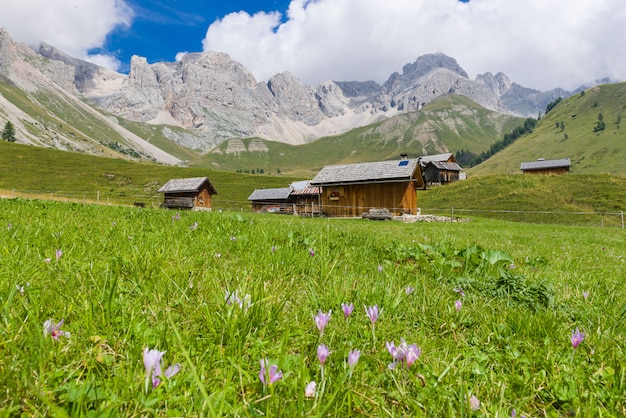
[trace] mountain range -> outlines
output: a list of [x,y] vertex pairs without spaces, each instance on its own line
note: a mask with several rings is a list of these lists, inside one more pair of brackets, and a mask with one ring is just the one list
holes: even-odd
[[[462,95],[492,112],[519,117],[536,117],[556,98],[570,96],[570,92],[560,89],[543,92],[518,85],[502,73],[485,73],[471,80],[455,59],[440,53],[424,55],[395,72],[381,85],[371,81],[328,81],[307,86],[291,73],[284,72],[260,82],[242,65],[221,52],[188,53],[180,61],[149,64],[145,58],[136,56],[132,58],[129,74],[122,74],[72,57],[45,43],[36,50],[12,40],[6,30],[0,29],[0,119],[14,122],[20,142],[94,154],[151,160],[173,165],[215,148],[229,139],[253,137],[294,145],[305,144],[405,114],[418,113],[426,104],[443,95]],[[34,116],[33,107],[41,110]]]

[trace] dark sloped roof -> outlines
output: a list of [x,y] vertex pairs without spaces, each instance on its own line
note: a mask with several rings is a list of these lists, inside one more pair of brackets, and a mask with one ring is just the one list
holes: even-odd
[[545,160],[540,160],[529,162],[522,162],[520,167],[522,171],[535,170],[553,168],[570,167],[570,158],[563,158],[565,159]]
[[423,164],[430,162],[438,161],[439,162],[445,162],[452,157],[453,153],[444,153],[440,154],[437,154],[433,155],[423,156],[420,158]]
[[[386,182],[396,182],[413,180],[413,173],[419,169],[418,164],[418,159],[405,159],[399,160],[342,165],[324,166],[311,182],[311,185],[316,186],[365,183]],[[421,177],[417,179],[421,181]]]
[[286,188],[257,189],[256,188],[253,192],[248,198],[247,200],[254,201],[265,201],[280,200],[284,200],[288,199],[292,191],[291,186]]
[[207,177],[197,177],[195,178],[191,178],[171,179],[164,185],[158,190],[158,193],[165,193],[188,192],[195,192],[199,191],[205,182],[208,183],[209,189],[211,194],[217,194],[217,192]]
[[430,161],[429,163],[433,165],[435,167],[440,170],[455,171],[462,171],[462,169],[457,163],[444,161]]

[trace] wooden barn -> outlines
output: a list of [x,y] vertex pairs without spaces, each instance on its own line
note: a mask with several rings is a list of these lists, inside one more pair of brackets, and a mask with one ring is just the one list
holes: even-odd
[[417,215],[417,195],[416,190],[424,186],[419,160],[404,158],[400,160],[330,166],[324,167],[311,182],[312,186],[322,187],[321,200],[321,209],[324,215],[332,217],[361,217],[363,213],[375,208],[386,208],[394,215],[408,214]]
[[255,189],[248,198],[252,205],[252,211],[257,212],[284,213],[293,213],[292,202],[290,197],[292,190],[291,186],[284,188]]
[[256,189],[248,198],[251,203],[254,212],[286,213],[307,216],[315,216],[320,214],[319,203],[321,188],[311,186],[309,181],[305,180],[291,183],[289,188]]
[[321,187],[312,186],[310,181],[306,180],[291,183],[292,192],[290,196],[293,203],[295,213],[304,216],[318,216],[320,213],[320,195],[322,191]]
[[420,162],[424,178],[426,185],[441,185],[460,180],[462,168],[459,166],[453,153],[446,153],[442,154],[432,155],[421,157]]
[[207,177],[198,177],[196,178],[191,178],[171,179],[157,191],[164,194],[164,200],[162,207],[173,209],[212,210],[212,196],[218,193]]
[[568,158],[551,160],[546,160],[541,158],[536,161],[528,162],[522,162],[520,167],[522,172],[526,174],[560,175],[563,175],[570,171],[570,159]]

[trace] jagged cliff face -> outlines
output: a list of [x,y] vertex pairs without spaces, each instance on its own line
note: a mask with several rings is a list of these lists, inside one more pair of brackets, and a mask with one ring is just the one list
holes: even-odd
[[[564,95],[562,90],[544,93],[522,87],[512,82],[504,75],[487,73],[471,80],[455,59],[439,53],[421,56],[414,63],[406,64],[401,73],[393,73],[382,86],[374,82],[338,82],[330,81],[308,86],[288,72],[277,74],[265,82],[258,82],[247,69],[224,53],[212,52],[187,54],[179,62],[149,64],[144,57],[133,57],[129,75],[119,74],[68,56],[44,43],[35,55],[39,58],[38,71],[66,91],[88,100],[108,112],[137,122],[170,125],[162,131],[171,140],[189,148],[206,151],[231,138],[258,136],[266,139],[300,145],[324,136],[339,134],[398,114],[417,111],[425,104],[443,94],[462,94],[490,110],[521,116],[534,116],[556,97]],[[15,54],[16,46],[6,34],[0,37],[0,75],[6,63],[19,61]]]

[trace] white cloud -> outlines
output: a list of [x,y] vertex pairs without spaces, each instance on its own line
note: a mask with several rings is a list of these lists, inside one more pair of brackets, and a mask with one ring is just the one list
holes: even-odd
[[308,83],[326,80],[372,80],[383,82],[394,71],[401,71],[402,66],[427,53],[442,52],[455,58],[471,77],[489,71],[494,73],[502,71],[515,81],[525,86],[541,89],[560,87],[572,89],[583,83],[607,76],[622,80],[626,78],[626,54],[622,53],[626,38],[626,11],[621,0],[573,1],[567,0],[472,0],[468,3],[460,3],[456,0],[292,0],[284,22],[278,13],[263,12],[252,15],[242,12],[230,14],[210,25],[203,43],[204,50],[215,50],[228,53],[252,71],[259,80],[266,80],[278,72],[289,71]]
[[175,55],[175,60],[176,62],[181,61],[183,57],[189,53],[188,51],[182,51],[184,52],[180,52]]
[[133,15],[132,11],[123,0],[14,0],[9,7],[2,7],[0,14],[0,26],[3,26],[14,40],[25,43],[36,48],[42,40],[74,57],[85,59],[101,65],[106,63],[108,68],[116,69],[119,63],[115,58],[101,55],[87,55],[90,49],[102,47],[107,35],[118,25],[129,26]]

